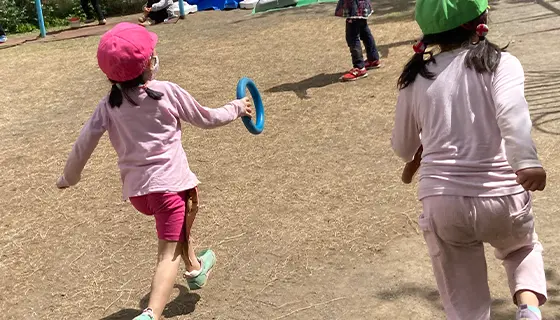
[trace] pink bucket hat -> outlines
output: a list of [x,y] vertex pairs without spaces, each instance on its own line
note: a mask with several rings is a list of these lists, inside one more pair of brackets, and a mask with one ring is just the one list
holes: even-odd
[[142,74],[146,68],[149,60],[154,51],[158,38],[156,34],[148,31],[144,27],[134,24],[124,22],[117,25],[102,36],[98,48],[97,55],[99,67],[107,76],[111,80],[118,82],[122,82],[129,81],[136,78]]

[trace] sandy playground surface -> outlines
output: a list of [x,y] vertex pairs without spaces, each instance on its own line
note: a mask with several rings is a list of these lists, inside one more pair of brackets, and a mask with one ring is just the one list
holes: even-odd
[[[185,126],[184,142],[191,166],[201,179],[201,208],[194,232],[199,248],[213,247],[219,261],[210,284],[204,289],[190,294],[180,279],[164,317],[172,319],[444,319],[427,254],[416,220],[420,208],[414,186],[403,186],[399,179],[402,166],[390,150],[389,140],[396,94],[396,80],[419,32],[409,13],[413,2],[380,2],[370,23],[383,56],[384,67],[360,82],[343,84],[336,80],[350,65],[343,20],[332,16],[334,5],[318,5],[252,16],[247,11],[199,12],[176,24],[152,27],[160,36],[159,52],[162,68],[158,78],[174,81],[186,88],[204,105],[217,107],[234,98],[236,82],[244,75],[254,79],[262,92],[267,114],[265,133],[252,137],[240,122],[210,132]],[[109,86],[96,65],[95,53],[99,35],[60,41],[33,41],[0,51],[2,75],[0,118],[0,286],[1,319],[132,319],[146,304],[156,254],[156,234],[152,220],[134,211],[130,204],[122,202],[115,154],[105,136],[84,172],[80,186],[61,192],[53,187],[77,133]],[[560,249],[558,204],[560,166],[558,137],[560,130],[560,1],[493,2],[491,38],[503,45],[512,40],[510,50],[520,58],[527,72],[527,94],[535,126],[534,137],[550,178],[547,190],[536,195],[535,211],[549,278],[550,302],[543,310],[546,320],[560,319]],[[503,271],[488,250],[490,278],[495,304],[493,320],[511,319],[515,309],[510,300]]]

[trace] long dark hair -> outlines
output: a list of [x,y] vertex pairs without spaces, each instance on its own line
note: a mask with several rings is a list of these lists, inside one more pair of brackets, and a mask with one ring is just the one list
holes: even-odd
[[113,83],[109,97],[109,103],[111,108],[120,107],[123,102],[123,95],[129,103],[137,107],[137,103],[132,100],[126,92],[132,89],[141,87],[146,93],[149,97],[155,100],[161,100],[164,94],[160,92],[154,90],[144,85],[145,83],[144,74],[142,74],[134,79],[120,83],[112,80],[109,80]]
[[[472,40],[477,33],[477,27],[482,24],[487,25],[487,11],[482,15],[470,22],[457,28],[441,33],[428,35],[424,36],[421,41],[425,47],[430,45],[449,46],[462,46],[468,49],[465,62],[467,68],[473,69],[480,73],[491,73],[495,71],[498,66],[501,59],[501,54],[507,47],[502,48],[498,46],[486,39],[485,34],[479,36],[478,42],[472,44]],[[436,63],[433,54],[430,50],[429,52],[417,52],[409,61],[405,66],[403,71],[398,81],[398,89],[404,89],[413,83],[418,75],[428,79],[434,79],[435,75],[426,68],[431,63]],[[425,54],[430,55],[426,60]]]

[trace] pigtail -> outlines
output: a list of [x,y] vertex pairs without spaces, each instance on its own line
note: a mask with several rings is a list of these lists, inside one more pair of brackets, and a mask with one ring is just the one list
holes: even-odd
[[140,74],[140,76],[132,80],[120,83],[110,80],[113,84],[109,96],[109,103],[111,108],[120,107],[125,99],[133,106],[138,106],[138,104],[128,95],[127,91],[134,89],[143,89],[150,98],[156,100],[161,100],[164,94],[149,88],[147,86],[144,82],[144,76]]
[[151,98],[158,101],[161,100],[164,95],[164,94],[158,91],[156,91],[147,87],[144,87],[144,89],[147,95]]
[[[417,42],[413,47],[415,53],[414,55],[405,66],[403,71],[400,76],[398,82],[398,88],[402,90],[407,87],[415,81],[417,76],[419,75],[427,79],[434,79],[435,74],[427,70],[427,64],[435,62],[435,60],[431,51],[426,52],[427,46],[428,44],[425,38]],[[425,59],[425,54],[429,55],[428,59]]]
[[486,36],[489,30],[488,25],[481,23],[476,28],[476,33],[479,39],[477,43],[470,45],[465,61],[467,68],[473,69],[479,73],[493,73],[497,68],[501,59],[501,53],[504,52],[507,47],[501,48],[488,40],[487,40]]
[[113,83],[110,94],[109,95],[109,103],[111,107],[112,108],[119,107],[122,105],[123,99],[123,94],[117,83]]

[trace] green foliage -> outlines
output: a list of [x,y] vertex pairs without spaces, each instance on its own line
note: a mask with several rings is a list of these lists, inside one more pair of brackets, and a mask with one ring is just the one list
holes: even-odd
[[[29,32],[38,28],[37,15],[35,5],[35,0],[0,0],[0,25],[9,33],[14,33]],[[67,19],[71,17],[79,17],[85,20],[85,15],[80,4],[80,0],[42,0],[42,9],[46,28],[69,25]],[[112,15],[124,15],[140,12],[142,6],[147,0],[101,0],[101,7],[105,14]],[[91,11],[95,12],[90,6]]]
[[[9,33],[15,33],[30,32],[38,28],[37,14],[34,0],[0,0],[0,25]],[[44,21],[47,27],[67,25],[67,20],[57,15],[57,3],[47,3],[42,5]]]
[[[85,21],[86,17],[86,16],[83,10],[79,1],[74,1],[70,11],[69,12],[67,16],[69,18],[74,17],[78,17]],[[92,9],[90,8],[90,10],[94,10]]]
[[38,28],[36,27],[38,26],[27,23],[20,23],[15,26],[15,33],[25,33],[33,31]]
[[27,16],[25,8],[19,8],[14,0],[0,0],[0,23],[7,32],[17,32],[17,26],[27,23]]

